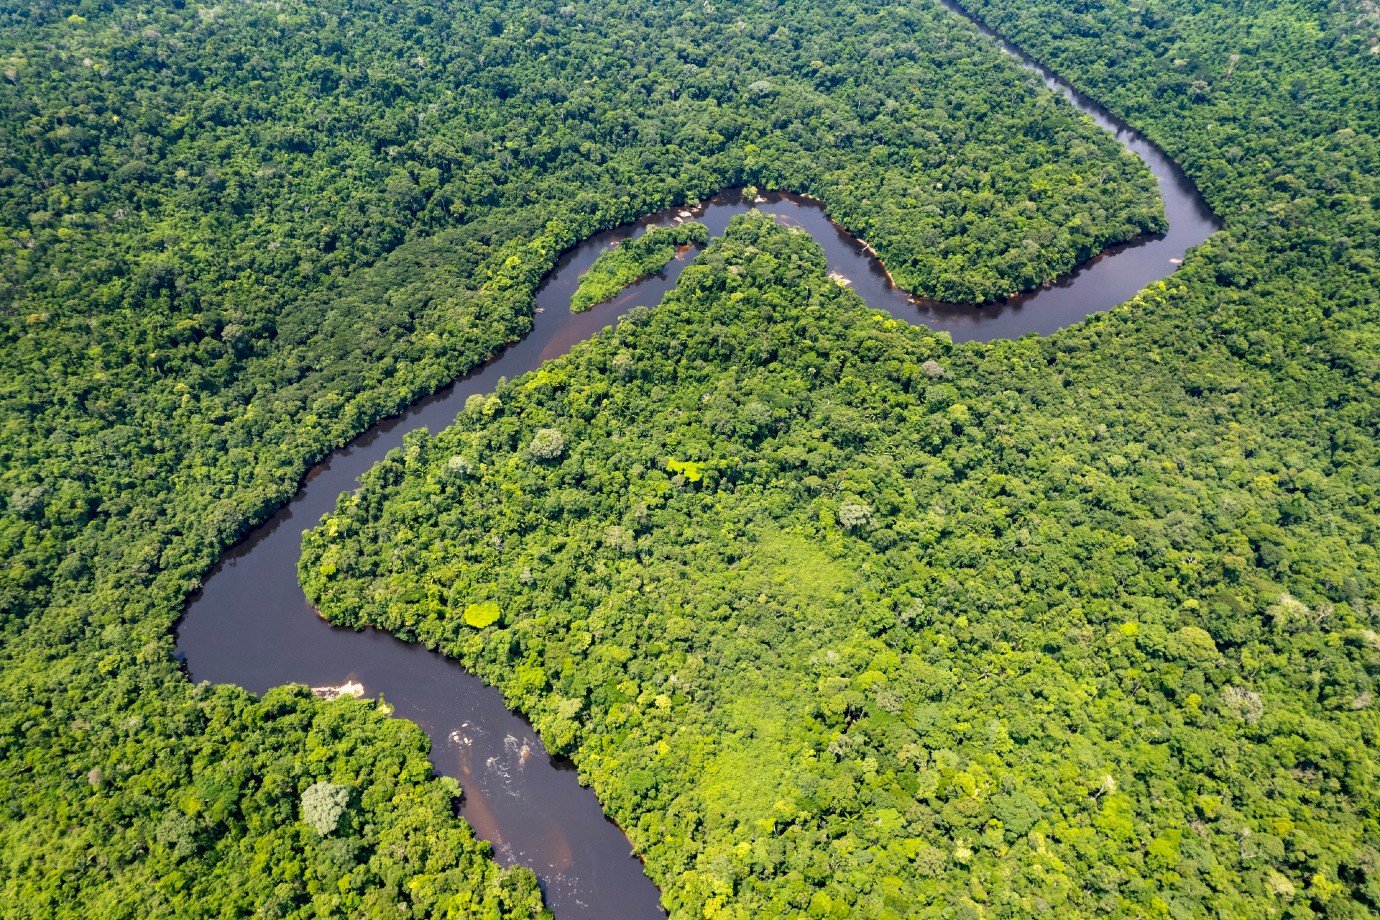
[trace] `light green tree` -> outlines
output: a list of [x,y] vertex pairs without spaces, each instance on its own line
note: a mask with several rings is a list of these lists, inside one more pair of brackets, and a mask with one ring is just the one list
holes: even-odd
[[314,829],[322,836],[328,836],[336,830],[347,805],[349,797],[349,786],[320,781],[307,788],[301,796],[301,810],[302,820]]

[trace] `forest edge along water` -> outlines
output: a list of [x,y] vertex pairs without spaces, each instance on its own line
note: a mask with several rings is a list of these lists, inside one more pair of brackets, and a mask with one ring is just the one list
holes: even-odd
[[529,372],[611,324],[635,306],[658,304],[694,254],[684,251],[664,269],[583,314],[568,309],[579,278],[604,248],[653,227],[698,219],[717,237],[735,215],[756,208],[811,234],[828,256],[828,270],[873,306],[903,320],[948,332],[955,341],[989,340],[1052,332],[1132,298],[1141,288],[1172,273],[1188,249],[1204,241],[1220,225],[1182,171],[1152,143],[1024,54],[956,4],[944,6],[970,21],[1144,161],[1157,179],[1169,227],[1165,234],[1142,237],[1107,250],[1055,284],[990,305],[942,304],[915,298],[897,288],[867,245],[830,221],[821,203],[780,191],[749,201],[740,190],[729,190],[697,205],[673,208],[588,239],[563,255],[537,292],[532,332],[490,361],[392,418],[382,421],[311,469],[293,499],[221,558],[188,605],[178,630],[178,648],[192,680],[233,683],[257,693],[291,682],[325,689],[358,683],[365,695],[385,697],[397,716],[415,721],[432,738],[431,760],[437,772],[457,778],[464,792],[459,812],[493,848],[500,864],[530,866],[540,879],[548,905],[558,919],[662,917],[658,890],[647,878],[624,833],[606,818],[592,791],[580,785],[572,763],[549,756],[527,721],[507,709],[500,693],[440,654],[380,631],[337,629],[318,617],[303,596],[296,573],[302,535],[335,506],[336,499],[416,428],[438,431],[451,423],[471,394],[489,392],[499,379]]

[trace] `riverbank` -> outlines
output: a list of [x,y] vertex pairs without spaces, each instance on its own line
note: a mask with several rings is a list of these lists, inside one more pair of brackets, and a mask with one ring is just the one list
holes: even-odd
[[532,332],[483,366],[396,418],[378,424],[309,472],[296,498],[219,562],[187,609],[178,636],[192,679],[233,682],[258,692],[289,681],[331,686],[352,673],[425,729],[433,740],[432,761],[439,773],[465,779],[466,797],[460,812],[476,816],[501,863],[530,865],[542,880],[548,901],[559,917],[648,917],[659,912],[659,895],[629,852],[630,846],[568,766],[549,758],[536,735],[520,716],[508,711],[500,694],[440,655],[382,633],[335,629],[311,614],[297,581],[296,561],[301,535],[414,427],[438,430],[455,417],[470,396],[489,393],[499,378],[519,376],[562,354],[637,306],[653,306],[670,290],[687,262],[678,261],[590,312],[571,314],[569,307],[578,279],[603,248],[645,228],[696,219],[718,236],[732,217],[755,207],[811,234],[824,249],[831,270],[847,278],[864,301],[896,318],[946,332],[956,341],[986,340],[1052,332],[1129,299],[1145,285],[1170,273],[1186,251],[1212,233],[1217,224],[1177,166],[1144,139],[1104,113],[1083,109],[1146,161],[1159,183],[1170,230],[1162,236],[1136,240],[1101,255],[1054,286],[995,305],[919,303],[895,284],[868,245],[829,221],[821,204],[799,195],[771,192],[751,201],[732,189],[695,206],[672,208],[586,241],[563,255],[539,290]]

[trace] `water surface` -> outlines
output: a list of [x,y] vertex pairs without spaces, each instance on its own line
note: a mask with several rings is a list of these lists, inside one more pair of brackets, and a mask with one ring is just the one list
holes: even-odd
[[949,332],[956,341],[985,340],[1051,332],[1131,298],[1142,287],[1169,274],[1185,253],[1215,230],[1218,224],[1177,166],[1147,140],[1041,67],[1021,57],[1041,78],[1143,159],[1157,178],[1169,223],[1169,232],[1120,245],[1090,261],[1058,284],[996,304],[977,306],[918,301],[896,288],[864,244],[830,222],[819,203],[781,192],[750,203],[737,191],[725,192],[696,207],[669,210],[592,238],[564,254],[537,294],[533,331],[488,364],[374,427],[309,471],[293,499],[220,560],[191,601],[179,626],[178,647],[193,680],[234,683],[256,692],[293,682],[317,686],[359,681],[369,696],[384,695],[399,715],[417,722],[432,739],[431,759],[438,772],[458,778],[465,792],[460,812],[494,848],[500,863],[528,865],[536,872],[556,918],[640,919],[662,916],[657,889],[649,882],[624,833],[606,818],[592,792],[580,786],[570,763],[549,757],[527,722],[506,708],[500,694],[441,655],[375,630],[357,632],[332,627],[314,614],[300,589],[295,571],[303,532],[333,508],[339,495],[358,486],[358,478],[415,428],[439,431],[453,420],[470,394],[490,392],[500,377],[516,377],[563,353],[638,305],[655,305],[673,285],[689,258],[682,257],[612,301],[577,315],[568,310],[578,279],[605,246],[651,227],[691,218],[706,223],[713,237],[722,233],[731,217],[755,206],[809,232],[823,248],[830,264],[868,304],[906,321]]

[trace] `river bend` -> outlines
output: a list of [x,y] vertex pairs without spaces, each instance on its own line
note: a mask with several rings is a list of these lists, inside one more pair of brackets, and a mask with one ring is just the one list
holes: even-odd
[[623,832],[605,817],[593,793],[580,785],[571,764],[549,757],[528,723],[506,708],[499,693],[443,656],[380,631],[336,629],[319,618],[306,602],[295,572],[303,533],[334,508],[339,494],[357,488],[358,478],[418,427],[438,431],[454,420],[470,394],[490,392],[500,377],[514,378],[566,352],[638,305],[655,305],[673,287],[687,260],[682,259],[591,311],[573,315],[568,308],[579,277],[604,247],[654,227],[690,218],[706,223],[713,237],[722,233],[731,217],[755,206],[809,232],[828,255],[829,270],[845,277],[868,304],[906,321],[949,332],[957,342],[1049,333],[1129,299],[1145,286],[1171,273],[1187,251],[1217,230],[1219,224],[1179,168],[1148,140],[978,23],[979,28],[1143,160],[1158,180],[1169,231],[1114,247],[1081,266],[1057,284],[995,304],[977,306],[921,302],[895,287],[865,245],[829,221],[820,203],[780,192],[751,203],[732,190],[696,206],[653,214],[629,226],[599,234],[564,254],[537,292],[533,331],[490,362],[366,432],[310,470],[292,500],[223,557],[191,600],[179,626],[178,646],[192,680],[235,683],[257,693],[288,682],[319,686],[358,681],[370,697],[384,694],[399,716],[416,721],[432,739],[431,759],[438,773],[456,777],[464,788],[461,813],[504,865],[523,864],[535,870],[556,918],[644,919],[662,916],[658,891],[646,877]]

